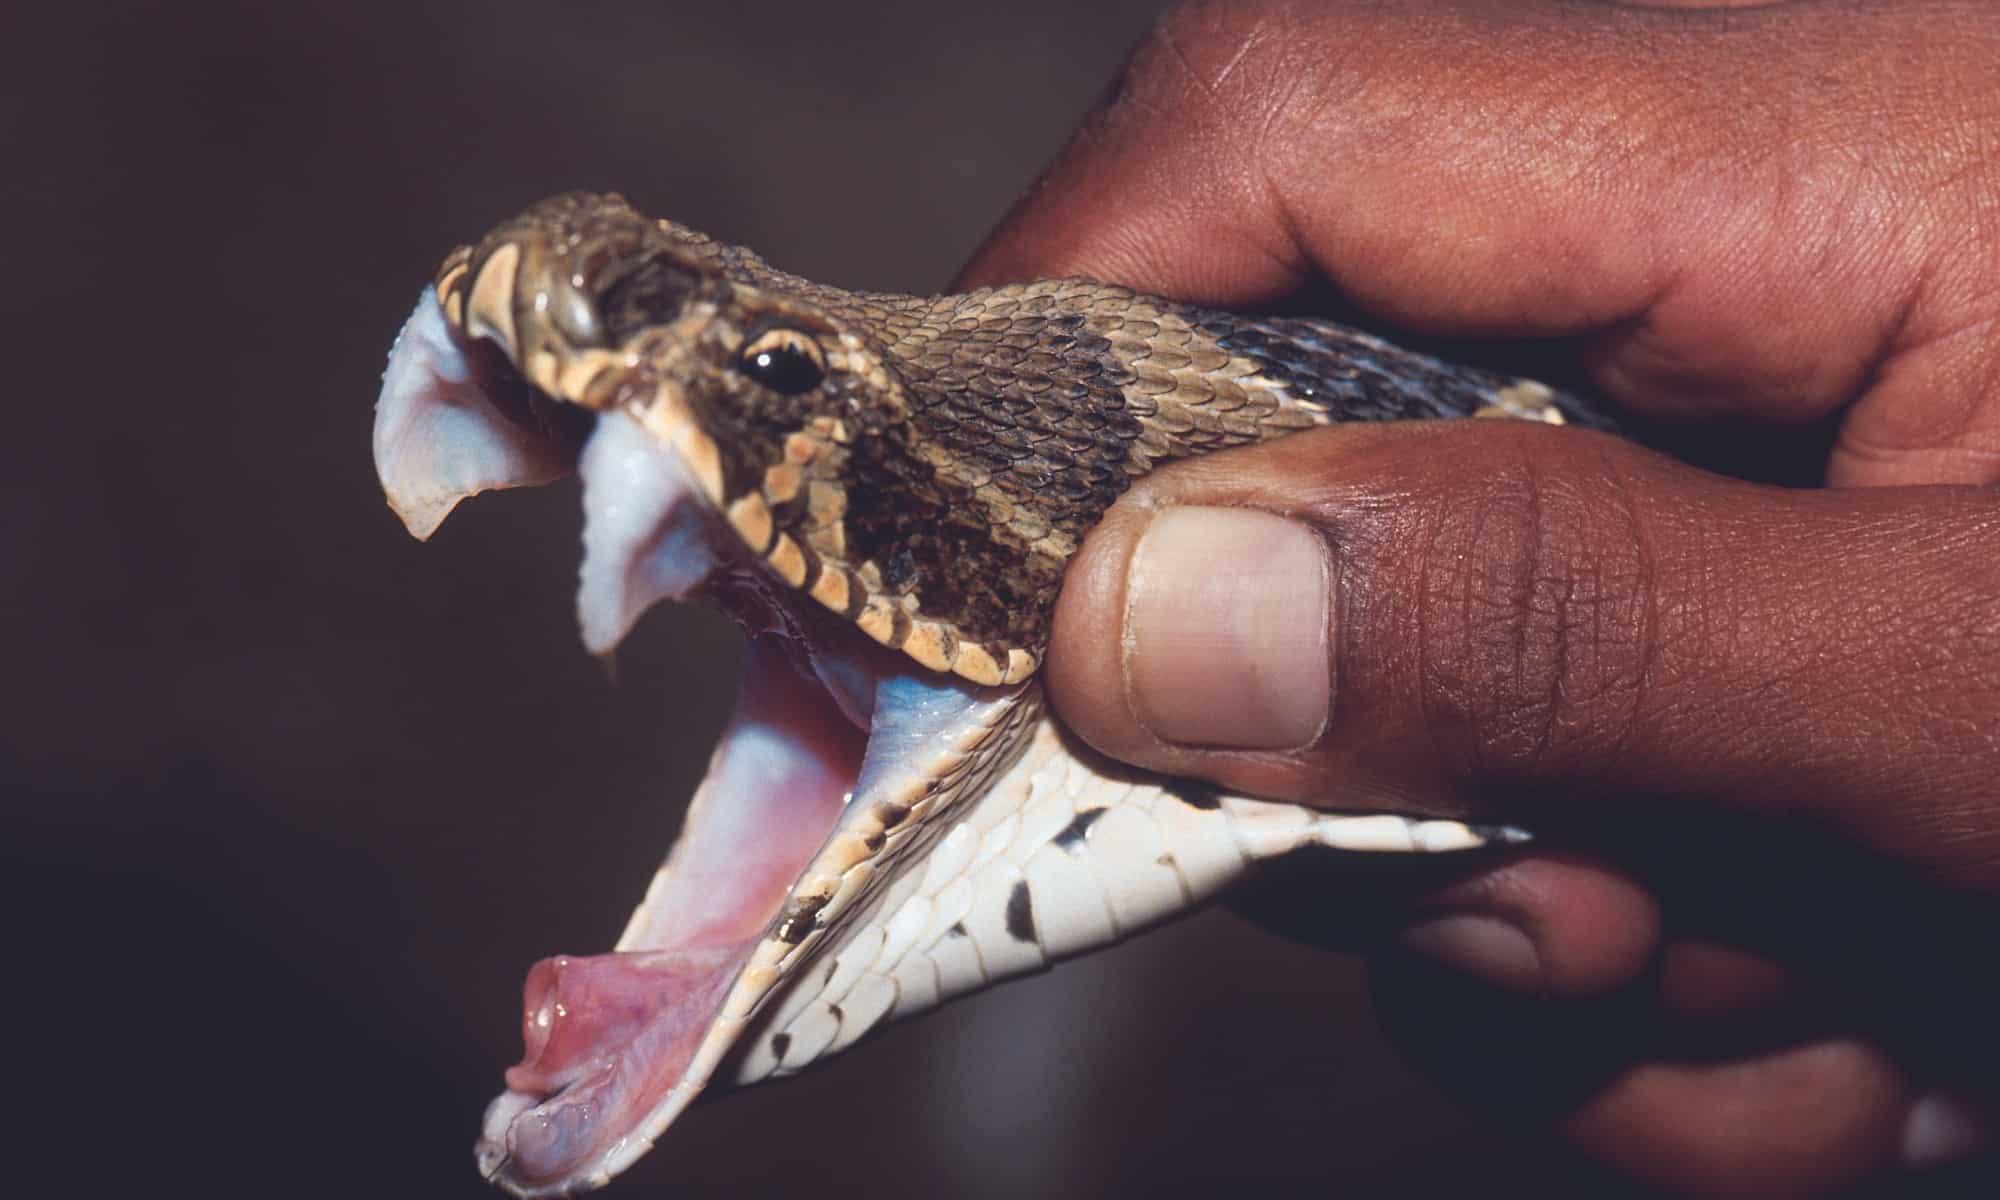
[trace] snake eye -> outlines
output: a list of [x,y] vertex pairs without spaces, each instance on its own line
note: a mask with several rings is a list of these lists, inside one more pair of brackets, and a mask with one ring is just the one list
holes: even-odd
[[739,365],[744,373],[764,386],[784,395],[800,394],[819,385],[827,374],[824,353],[816,340],[806,333],[790,328],[772,328],[752,338],[741,350]]

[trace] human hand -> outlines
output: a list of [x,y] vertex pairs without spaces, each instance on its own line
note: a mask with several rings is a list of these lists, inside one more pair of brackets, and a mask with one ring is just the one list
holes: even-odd
[[1634,413],[1713,426],[1838,423],[1824,490],[1786,491],[1712,476],[1610,438],[1503,422],[1338,428],[1174,465],[1135,486],[1071,564],[1045,674],[1056,708],[1084,738],[1117,758],[1263,795],[1347,807],[1470,813],[1533,825],[1554,846],[1427,899],[1398,944],[1472,973],[1477,984],[1391,959],[1392,1028],[1460,1090],[1652,1185],[1705,1194],[1813,1194],[1988,1144],[2000,1056],[1988,964],[2000,889],[2000,493],[2000,379],[2000,15],[1979,5],[1802,3],[1726,12],[1442,0],[1399,5],[1232,3],[1178,9],[1139,51],[1119,88],[973,263],[967,283],[1076,272],[1211,304],[1254,307],[1323,280],[1375,317],[1427,334],[1559,340],[1598,389]]

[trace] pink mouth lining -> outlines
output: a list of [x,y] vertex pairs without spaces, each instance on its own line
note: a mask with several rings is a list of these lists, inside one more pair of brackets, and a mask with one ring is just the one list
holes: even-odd
[[529,1185],[564,1180],[619,1150],[618,1141],[678,1090],[702,1084],[686,1073],[730,986],[796,880],[836,822],[860,769],[864,737],[812,682],[800,677],[770,635],[754,639],[739,704],[689,812],[686,829],[614,954],[544,959],[530,971],[524,995],[524,1059],[507,1072],[508,1091],[489,1110],[487,1141],[503,1151],[506,1174]]

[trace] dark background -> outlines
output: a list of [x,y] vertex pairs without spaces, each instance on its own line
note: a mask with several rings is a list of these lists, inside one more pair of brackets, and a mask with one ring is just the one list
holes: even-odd
[[[5,619],[0,928],[9,1016],[5,1178],[82,1196],[199,1187],[214,1196],[486,1196],[469,1153],[480,1111],[518,1051],[518,986],[534,958],[607,947],[666,847],[727,706],[736,643],[708,613],[660,613],[631,641],[615,688],[576,643],[571,608],[578,520],[574,486],[481,499],[420,548],[384,508],[369,463],[370,412],[388,342],[443,251],[546,192],[607,188],[813,277],[853,286],[931,290],[943,284],[1102,88],[1158,4],[1019,0],[1003,5],[776,3],[239,3],[109,5],[21,37],[4,113],[7,375],[0,583]],[[697,1108],[610,1195],[867,1191],[876,1196],[1285,1192],[1416,1196],[1546,1194],[1562,1185],[1533,1153],[1454,1108],[1385,1048],[1353,962],[1295,946],[1218,912],[905,1026],[802,1078]]]

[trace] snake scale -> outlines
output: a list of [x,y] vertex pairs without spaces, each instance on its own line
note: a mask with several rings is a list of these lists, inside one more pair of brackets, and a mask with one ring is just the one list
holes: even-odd
[[789,1074],[852,1043],[884,1021],[1112,942],[1208,898],[1260,860],[1310,845],[1357,851],[1460,850],[1518,838],[1514,831],[1382,814],[1339,814],[1232,795],[1119,767],[1082,746],[1045,710],[1036,678],[1064,565],[1120,492],[1158,464],[1344,421],[1490,415],[1606,428],[1607,414],[1539,383],[1442,362],[1331,322],[1218,313],[1085,279],[1057,279],[927,298],[841,291],[774,270],[752,253],[639,213],[618,196],[564,194],[539,204],[447,257],[393,350],[375,420],[376,465],[392,506],[420,538],[472,493],[582,474],[585,516],[578,610],[586,645],[607,654],[652,602],[701,595],[719,602],[751,635],[739,703],[673,848],[611,955],[546,958],[528,974],[523,1057],[488,1110],[477,1158],[487,1176],[520,1196],[564,1194],[600,1185],[643,1153],[703,1087]]

